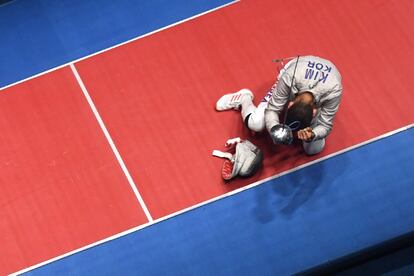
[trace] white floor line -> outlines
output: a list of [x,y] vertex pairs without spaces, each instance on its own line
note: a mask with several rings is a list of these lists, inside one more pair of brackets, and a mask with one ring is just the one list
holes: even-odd
[[363,142],[328,155],[283,172],[248,185],[200,203],[179,211],[147,223],[130,229],[80,248],[29,267],[14,273],[10,274],[12,276],[19,275],[24,273],[69,256],[91,248],[132,233],[158,223],[208,204],[219,200],[242,192],[262,184],[268,181],[278,178],[282,176],[299,170],[312,165],[347,152],[366,145],[380,140],[410,129],[414,127],[414,123],[408,125]]
[[94,53],[77,59],[55,67],[34,75],[7,85],[0,88],[0,91],[11,87],[21,83],[41,76],[59,69],[69,65],[100,54],[113,49],[132,42],[154,34],[173,27],[178,25],[189,21],[207,14],[223,8],[236,3],[241,1],[240,0],[236,0],[231,2],[215,8],[193,16],[174,23],[153,31],[139,36],[126,41],[104,49]]
[[90,96],[81,78],[78,73],[74,64],[69,64],[76,79],[94,114],[109,144],[127,179],[145,214],[149,222],[153,221],[151,214],[150,214],[146,205],[142,198],[142,197],[137,188],[126,166],[109,133]]

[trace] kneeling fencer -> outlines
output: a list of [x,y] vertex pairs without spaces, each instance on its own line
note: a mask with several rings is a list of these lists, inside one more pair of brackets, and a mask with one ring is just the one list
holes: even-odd
[[[280,71],[275,83],[257,107],[253,103],[253,93],[248,89],[243,89],[235,93],[223,95],[216,103],[216,111],[222,111],[234,109],[239,110],[246,125],[251,131],[260,132],[266,128],[275,144],[290,144],[293,140],[292,130],[296,133],[298,139],[302,140],[304,151],[309,155],[317,154],[322,151],[325,145],[325,140],[332,128],[334,118],[339,106],[342,94],[341,75],[333,63],[328,60],[314,56],[298,56],[289,61]],[[284,110],[286,112],[284,120],[280,124],[279,117]]]

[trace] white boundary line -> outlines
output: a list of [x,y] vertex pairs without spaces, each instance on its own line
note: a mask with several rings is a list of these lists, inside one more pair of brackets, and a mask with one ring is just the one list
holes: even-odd
[[182,20],[166,26],[148,33],[139,36],[126,41],[104,49],[94,53],[77,59],[55,67],[34,75],[21,80],[2,87],[1,86],[0,91],[1,91],[16,85],[51,72],[72,64],[76,63],[83,60],[105,52],[121,46],[127,44],[145,37],[149,36],[167,29],[194,19],[215,11],[225,7],[229,6],[241,1],[239,0],[235,0],[228,3],[210,10],[204,12]]
[[219,196],[184,209],[163,217],[130,229],[93,243],[45,261],[11,274],[9,276],[14,276],[22,274],[53,262],[102,244],[121,237],[127,235],[155,224],[203,206],[222,199],[242,192],[262,184],[266,182],[280,177],[328,159],[342,154],[355,149],[380,140],[410,129],[414,127],[414,123],[408,125],[373,138],[371,139],[336,152],[325,156],[321,158],[314,160],[291,169],[240,188]]
[[127,179],[145,214],[149,222],[153,221],[152,217],[148,210],[148,209],[131,176],[111,137],[108,131],[87,90],[81,78],[78,73],[74,64],[69,64],[75,77],[95,116],[109,144]]

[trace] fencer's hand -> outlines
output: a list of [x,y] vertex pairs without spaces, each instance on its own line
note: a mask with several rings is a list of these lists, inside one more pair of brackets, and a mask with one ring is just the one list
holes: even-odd
[[300,130],[297,133],[298,139],[308,142],[313,140],[315,136],[314,131],[313,133],[312,128],[308,127],[307,128]]

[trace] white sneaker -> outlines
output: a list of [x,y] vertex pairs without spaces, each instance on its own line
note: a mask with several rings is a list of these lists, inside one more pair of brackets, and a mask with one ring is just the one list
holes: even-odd
[[241,89],[240,91],[222,96],[217,102],[216,105],[216,110],[219,111],[223,111],[233,109],[239,109],[241,104],[244,97],[248,97],[253,101],[254,97],[253,93],[248,89]]

